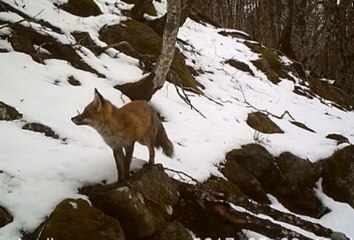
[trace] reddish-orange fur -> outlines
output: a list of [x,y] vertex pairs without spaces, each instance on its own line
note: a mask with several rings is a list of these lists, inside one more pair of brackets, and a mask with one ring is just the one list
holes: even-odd
[[73,122],[78,125],[88,125],[97,130],[107,144],[112,148],[117,166],[119,182],[129,177],[129,170],[135,142],[148,146],[149,151],[149,164],[153,166],[154,162],[155,152],[154,148],[162,147],[165,154],[170,157],[173,155],[173,145],[168,138],[164,128],[155,111],[146,101],[133,101],[119,108],[115,107],[111,102],[103,98],[101,94],[95,88],[95,95],[94,99],[85,109],[83,113],[72,118]]

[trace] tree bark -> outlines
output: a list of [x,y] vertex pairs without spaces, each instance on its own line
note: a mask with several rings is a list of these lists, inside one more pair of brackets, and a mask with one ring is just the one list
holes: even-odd
[[156,90],[160,89],[163,85],[166,79],[167,74],[169,70],[175,53],[175,49],[179,27],[180,22],[181,10],[181,0],[168,0],[167,5],[167,12],[165,28],[164,27],[163,41],[161,53],[155,68],[153,71],[154,76],[153,81],[153,86]]

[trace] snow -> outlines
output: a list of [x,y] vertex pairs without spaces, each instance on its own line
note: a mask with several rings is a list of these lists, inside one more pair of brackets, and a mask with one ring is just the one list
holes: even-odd
[[[76,69],[63,60],[46,60],[44,65],[34,62],[30,56],[14,51],[7,39],[0,39],[0,47],[11,51],[0,55],[0,100],[14,107],[24,115],[23,119],[11,122],[0,121],[0,170],[5,171],[0,176],[0,205],[6,208],[14,217],[14,221],[0,229],[0,239],[10,240],[19,238],[22,231],[32,231],[46,218],[60,201],[66,198],[85,198],[76,190],[85,185],[99,183],[105,180],[109,183],[115,182],[117,178],[116,168],[110,148],[106,146],[99,134],[89,127],[77,127],[69,119],[83,109],[93,98],[93,91],[96,87],[103,96],[119,107],[129,100],[111,86],[118,84],[137,81],[144,74],[138,67],[138,61],[113,49],[97,58],[84,47],[78,52],[88,64],[105,75],[107,79],[100,78],[93,74]],[[188,93],[191,102],[206,118],[190,108],[178,95],[174,86],[168,83],[152,97],[151,103],[165,118],[164,126],[175,147],[175,157],[170,159],[158,151],[155,160],[167,167],[183,171],[201,181],[212,175],[220,175],[216,166],[224,160],[225,153],[244,144],[255,142],[255,131],[245,123],[248,113],[255,111],[247,102],[255,108],[265,110],[279,116],[286,110],[298,121],[305,124],[317,133],[312,133],[290,124],[290,117],[286,115],[283,119],[271,118],[284,130],[285,134],[259,135],[268,141],[265,147],[275,156],[286,150],[314,162],[330,155],[344,145],[337,146],[336,142],[325,138],[328,133],[338,133],[347,137],[350,142],[354,142],[354,114],[324,105],[317,99],[308,99],[293,93],[294,83],[285,79],[275,86],[250,62],[260,57],[243,44],[244,40],[229,38],[217,33],[222,29],[201,25],[189,19],[180,30],[178,37],[191,45],[185,46],[179,45],[180,50],[188,57],[187,64],[205,72],[196,78],[205,88],[205,97]],[[62,29],[64,33],[55,33],[48,29],[42,30],[64,43],[74,43],[72,31],[87,31],[97,44],[105,46],[98,38],[98,30],[105,24],[112,25],[124,20],[119,10],[129,9],[130,5],[114,0],[95,0],[103,12],[101,16],[84,18],[72,15],[56,8],[53,3],[59,1],[39,0],[35,1],[25,0],[18,6],[13,1],[5,0],[5,2],[37,19],[42,19]],[[323,194],[322,190],[318,189],[318,195],[333,211],[320,219],[319,223],[345,233],[353,238],[354,232],[347,222],[353,222],[354,211],[344,204],[335,202]],[[26,122],[38,122],[50,127],[60,136],[59,140],[48,138],[42,134],[20,129]],[[146,148],[137,144],[131,169],[141,168],[149,154]],[[255,76],[240,71],[224,63],[230,59],[236,59],[249,65]],[[15,14],[0,12],[0,20],[18,21],[22,18]],[[154,2],[160,16],[164,13],[165,0],[160,3]],[[71,76],[80,81],[81,86],[72,86],[66,80]],[[8,29],[3,28],[0,34],[6,34]],[[284,62],[291,60],[283,58]]]

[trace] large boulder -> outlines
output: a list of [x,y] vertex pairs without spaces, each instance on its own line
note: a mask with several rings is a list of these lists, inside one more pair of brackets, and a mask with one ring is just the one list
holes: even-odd
[[321,169],[305,159],[302,159],[288,152],[282,154],[277,158],[273,157],[264,147],[256,144],[249,144],[241,147],[241,149],[236,149],[230,152],[226,156],[225,168],[222,171],[225,176],[242,190],[245,194],[258,201],[263,202],[268,202],[266,192],[270,193],[276,197],[284,205],[289,209],[298,213],[315,217],[320,217],[326,212],[326,208],[322,204],[317,198],[313,190],[315,183],[319,178]]
[[123,240],[125,239],[123,231],[118,221],[106,215],[101,211],[90,206],[88,202],[82,199],[64,199],[55,209],[49,217],[36,231],[30,239],[31,240],[62,239],[89,240]]
[[326,194],[334,198],[335,200],[347,202],[354,208],[354,145],[350,145],[340,150],[336,151],[332,156],[324,160],[323,161],[323,170],[322,174],[323,182],[323,188]]
[[174,211],[174,206],[178,203],[179,197],[178,189],[176,184],[164,171],[161,165],[157,165],[149,168],[144,168],[133,175],[127,184],[118,187],[96,186],[86,190],[87,194],[95,207],[102,209],[105,213],[119,220],[128,239],[133,239],[142,238],[151,236],[163,226],[171,217]]

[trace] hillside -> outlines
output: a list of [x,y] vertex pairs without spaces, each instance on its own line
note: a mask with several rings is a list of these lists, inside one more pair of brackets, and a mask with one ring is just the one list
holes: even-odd
[[[200,238],[214,233],[218,236],[239,233],[246,237],[275,236],[278,232],[264,230],[266,219],[275,224],[274,229],[291,229],[301,239],[329,238],[342,239],[354,237],[354,185],[353,157],[354,125],[353,98],[331,85],[331,80],[312,77],[297,63],[277,52],[251,40],[247,34],[236,30],[217,28],[206,22],[197,13],[193,13],[179,30],[177,52],[166,83],[153,97],[150,102],[158,111],[168,134],[175,147],[175,157],[170,159],[158,151],[155,160],[172,171],[164,170],[176,183],[166,180],[161,169],[155,169],[157,178],[175,194],[171,197],[176,214],[167,221],[176,221]],[[80,1],[84,7],[78,8],[72,1],[58,0],[1,0],[0,5],[0,228],[0,239],[8,240],[26,236],[30,233],[43,231],[37,229],[64,199],[83,199],[91,202],[95,210],[105,204],[96,194],[81,188],[102,183],[114,183],[117,178],[112,152],[93,128],[75,126],[70,119],[92,101],[95,87],[117,107],[131,101],[119,90],[124,84],[136,82],[150,71],[158,56],[161,46],[161,37],[145,24],[129,19],[129,11],[133,5],[114,0]],[[201,212],[195,214],[203,226],[203,219],[215,228],[194,226],[191,220],[182,218],[189,212],[177,198],[177,185],[181,196],[188,200],[188,188],[200,192],[199,183],[208,180],[219,191],[224,193],[231,189],[236,196],[261,203],[264,209],[255,207],[253,212],[239,200],[224,200],[236,211],[254,217],[252,224],[236,224],[230,216],[224,230]],[[133,182],[145,177],[144,169],[140,170],[147,160],[148,154],[146,147],[136,144],[131,170],[138,171],[131,185],[143,191]],[[154,0],[152,15],[146,15],[147,20],[163,16],[165,5]],[[108,44],[127,41],[137,52],[125,47],[105,48]],[[71,200],[79,207],[90,208],[86,201]],[[149,175],[147,181],[152,189],[159,181]],[[281,221],[283,214],[292,214],[293,222]],[[185,185],[191,179],[180,172],[192,176],[194,185]],[[241,214],[235,219],[248,219]],[[157,233],[148,231],[144,237]],[[126,234],[125,224],[119,219]],[[234,224],[240,228],[235,231]]]

